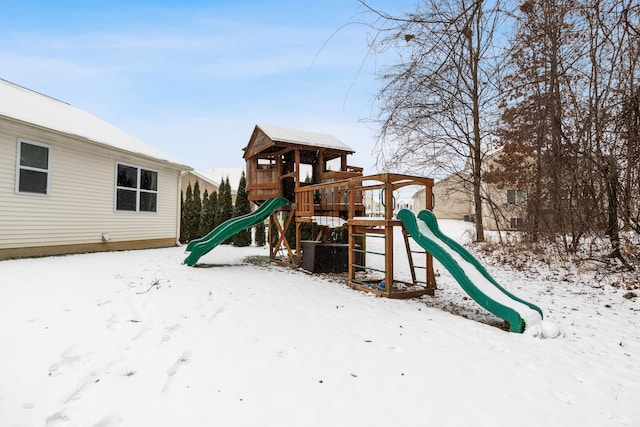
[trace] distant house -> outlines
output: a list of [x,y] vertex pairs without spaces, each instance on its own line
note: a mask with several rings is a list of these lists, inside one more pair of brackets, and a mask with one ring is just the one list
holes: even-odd
[[170,246],[177,244],[180,225],[180,198],[181,176],[191,169],[108,123],[73,106],[0,79],[0,259],[17,257]]
[[212,177],[205,173],[196,170],[192,170],[182,177],[182,191],[185,195],[189,184],[193,190],[197,181],[201,196],[203,195],[206,189],[208,194],[212,194],[214,192],[219,193],[219,182],[212,179]]
[[219,188],[223,179],[229,179],[229,184],[231,188],[232,202],[235,204],[240,178],[245,168],[239,167],[235,168],[218,168],[202,171],[193,170],[188,172],[182,179],[182,190],[185,195],[188,187],[190,184],[193,190],[196,180],[199,186],[201,197],[206,189],[209,195],[213,192],[219,193]]
[[[509,188],[501,185],[484,183],[482,187],[483,207],[483,226],[490,230],[516,230],[522,228],[525,222],[527,197],[526,190],[518,188]],[[472,183],[469,169],[465,169],[436,182],[433,188],[434,204],[432,211],[439,219],[454,219],[470,221],[475,221],[475,214]],[[500,167],[497,160],[501,153],[499,150],[485,157],[483,168],[488,169],[494,167]],[[424,190],[420,190],[413,195],[415,210],[425,209]]]
[[[474,211],[473,206],[473,198],[471,184],[464,174],[454,174],[435,182],[433,189],[433,195],[434,205],[432,208],[433,213],[440,219],[450,219],[471,220]],[[425,202],[424,189],[413,195],[414,203],[414,207],[418,210],[426,209]]]
[[395,198],[394,214],[398,212],[402,209],[406,209],[409,210],[414,211],[414,199],[411,197],[400,197],[396,199]]
[[239,184],[242,174],[244,171],[244,167],[215,167],[202,173],[216,182],[222,182],[223,179],[229,179],[229,184],[230,184],[234,200],[236,195]]

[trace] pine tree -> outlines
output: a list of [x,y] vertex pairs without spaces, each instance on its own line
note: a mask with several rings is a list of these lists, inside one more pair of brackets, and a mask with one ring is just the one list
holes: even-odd
[[217,201],[214,218],[214,222],[216,227],[220,225],[223,221],[221,221],[222,215],[222,200],[224,199],[225,187],[224,183],[224,179],[223,179],[220,184],[218,189],[219,189],[217,196]]
[[210,196],[210,200],[212,211],[212,220],[211,225],[212,229],[217,227],[219,224],[216,222],[217,218],[218,201],[219,199],[218,192],[214,191],[215,192],[212,192]]
[[195,238],[195,224],[196,214],[194,210],[195,205],[194,202],[193,191],[190,183],[189,182],[186,192],[183,208],[182,225],[184,242],[187,242]]
[[214,191],[210,196],[205,188],[205,192],[203,193],[202,206],[202,214],[200,219],[199,232],[200,235],[203,236],[207,234],[215,228],[214,222],[215,216],[215,203],[212,197],[216,196],[216,202],[218,197]]
[[210,231],[216,228],[218,224],[216,222],[216,214],[218,202],[218,193],[214,190],[209,196],[209,213],[206,221],[206,225]]
[[[229,177],[223,180],[220,186],[220,192],[218,196],[217,218],[216,221],[218,225],[219,225],[232,218],[233,214],[233,205],[231,192],[231,188],[229,182]],[[231,238],[223,242],[226,244],[231,243],[232,239]]]
[[255,242],[256,246],[263,247],[266,243],[266,229],[264,221],[261,221],[256,225],[255,230]]
[[[234,208],[234,217],[245,215],[251,212],[251,207],[248,198],[248,194],[246,184],[246,180],[244,172],[242,172],[237,191],[235,207]],[[251,229],[249,228],[236,233],[233,238],[233,242],[235,246],[249,246],[251,243]]]
[[193,192],[193,205],[194,203],[193,211],[194,215],[192,227],[193,227],[193,238],[198,238],[204,236],[200,232],[200,221],[202,214],[202,202],[198,179],[196,180],[194,185]]

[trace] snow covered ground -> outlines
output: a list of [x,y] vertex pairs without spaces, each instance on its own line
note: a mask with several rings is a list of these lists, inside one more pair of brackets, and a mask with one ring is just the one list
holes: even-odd
[[[562,333],[557,339],[543,339],[502,331],[500,321],[474,304],[439,265],[437,296],[407,301],[388,300],[351,290],[346,285],[304,272],[246,260],[249,256],[267,256],[267,249],[222,246],[200,259],[207,267],[194,268],[183,265],[184,248],[105,253],[0,262],[0,426],[416,426],[640,426],[640,298],[624,299],[625,290],[589,282],[589,271],[569,277],[547,268],[507,269],[503,266],[486,265],[488,270],[507,290],[542,307],[546,317],[560,326]],[[461,240],[465,224],[442,221],[444,233]]]

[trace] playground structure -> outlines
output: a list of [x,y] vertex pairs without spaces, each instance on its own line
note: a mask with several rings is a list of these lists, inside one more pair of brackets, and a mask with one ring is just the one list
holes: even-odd
[[[511,332],[524,332],[525,326],[542,322],[542,312],[537,306],[517,298],[499,285],[476,259],[461,246],[441,233],[434,215],[428,210],[421,211],[417,218],[411,211],[404,209],[396,213],[394,192],[409,186],[425,190],[427,207],[433,207],[433,179],[400,174],[386,173],[364,176],[361,168],[347,165],[347,156],[355,151],[329,135],[257,125],[243,154],[246,162],[248,198],[260,207],[254,212],[225,222],[204,237],[190,242],[186,249],[190,254],[184,263],[194,266],[200,257],[234,234],[269,218],[269,256],[273,262],[293,267],[306,267],[314,272],[315,262],[307,262],[324,248],[326,257],[321,263],[329,263],[339,271],[345,266],[348,286],[388,298],[411,298],[427,294],[433,296],[436,288],[433,266],[434,257],[448,270],[468,295],[482,307],[509,323]],[[394,239],[402,235],[411,278],[398,278],[394,269]],[[366,243],[372,239],[383,239],[383,249],[369,249]],[[373,266],[368,260],[381,256],[384,261]],[[307,240],[302,239],[304,226],[310,232]],[[415,250],[409,242],[412,238],[422,250]],[[295,233],[287,233],[288,227],[294,227]]]

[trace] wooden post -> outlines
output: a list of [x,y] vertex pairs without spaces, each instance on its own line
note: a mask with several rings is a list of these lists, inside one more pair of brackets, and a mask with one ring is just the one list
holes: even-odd
[[354,266],[357,259],[355,249],[356,249],[357,239],[353,235],[354,230],[353,229],[352,220],[355,214],[355,187],[350,181],[348,188],[348,210],[347,214],[348,248],[348,259],[349,285],[354,278],[355,279],[356,268]]
[[354,266],[356,259],[354,250],[355,248],[355,237],[353,236],[354,230],[354,225],[349,221],[347,225],[348,233],[348,285],[351,286],[351,281],[355,279],[356,268]]
[[295,158],[295,189],[298,189],[300,186],[300,149],[296,147],[294,152]]
[[385,176],[385,239],[385,289],[387,296],[391,297],[393,289],[394,268],[393,261],[393,250],[394,246],[393,231],[393,226],[392,222],[393,218],[393,188],[390,182],[390,178],[387,173]]
[[[435,278],[435,274],[433,268],[433,257],[430,253],[426,253],[426,287],[430,292],[431,295],[433,295],[437,286]],[[425,186],[426,206],[427,209],[432,210],[433,208],[433,189],[432,185]]]
[[[273,231],[274,233],[274,218],[276,215],[275,211],[274,213],[273,213],[269,216],[268,237],[269,243],[270,259],[275,259],[274,244],[273,239],[274,241]],[[277,216],[276,219],[277,221]]]
[[403,231],[403,236],[406,250],[408,258],[409,266],[413,284],[417,284],[417,278],[415,270],[415,266],[413,260],[413,254],[410,245],[408,233],[404,227],[402,227]]
[[[296,260],[296,264],[300,265],[301,263],[301,222],[298,222],[296,217],[295,223],[296,239],[296,247],[295,251],[297,259]],[[296,214],[292,212],[293,216],[294,215]]]
[[319,162],[319,170],[321,176],[325,171],[326,173],[325,155],[324,150],[320,150],[318,164]]
[[393,290],[394,269],[393,260],[394,257],[393,248],[394,241],[393,236],[393,227],[389,221],[387,221],[385,227],[385,292],[389,298],[392,294]]

